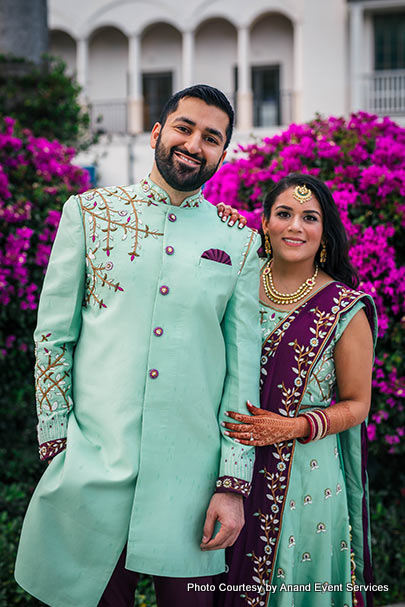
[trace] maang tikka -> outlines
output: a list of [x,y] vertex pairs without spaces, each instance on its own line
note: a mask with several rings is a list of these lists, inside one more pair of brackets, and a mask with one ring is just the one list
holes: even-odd
[[311,199],[312,197],[312,191],[304,184],[302,185],[298,185],[294,188],[293,193],[293,198],[300,202],[301,204]]

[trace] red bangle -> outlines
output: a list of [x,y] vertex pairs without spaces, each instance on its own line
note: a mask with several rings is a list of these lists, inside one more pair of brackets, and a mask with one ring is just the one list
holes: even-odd
[[298,438],[298,441],[303,444],[322,439],[328,434],[330,427],[330,421],[328,415],[323,409],[319,408],[308,412],[301,414],[309,423],[310,427],[310,433],[308,437],[302,438]]
[[299,414],[308,421],[310,428],[310,432],[308,436],[309,437],[306,437],[298,438],[298,441],[303,444],[306,444],[312,441],[313,439],[314,434],[315,430],[313,419],[309,415],[305,414]]

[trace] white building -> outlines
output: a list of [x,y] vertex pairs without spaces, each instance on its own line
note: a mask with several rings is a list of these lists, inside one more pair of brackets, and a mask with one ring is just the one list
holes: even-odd
[[237,122],[233,143],[246,141],[252,133],[258,135],[273,133],[289,123],[309,120],[318,112],[325,115],[348,115],[351,111],[361,109],[393,117],[405,123],[405,0],[85,0],[49,0],[50,52],[64,58],[70,72],[76,76],[83,89],[83,101],[89,104],[94,128],[99,128],[109,135],[84,161],[90,162],[96,152],[99,157],[100,183],[131,182],[145,173],[151,164],[152,155],[148,148],[148,131],[158,117],[163,104],[172,93],[191,84],[203,82],[218,87],[226,93],[236,108]]

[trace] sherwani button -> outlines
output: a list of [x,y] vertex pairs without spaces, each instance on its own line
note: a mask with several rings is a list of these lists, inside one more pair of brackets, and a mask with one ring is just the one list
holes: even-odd
[[174,213],[170,213],[168,216],[169,221],[174,222],[175,222],[177,218],[175,214]]
[[162,295],[167,295],[169,292],[169,287],[165,285],[162,285],[159,290]]
[[172,246],[167,246],[165,250],[167,255],[173,255],[174,253],[174,247]]
[[153,332],[156,336],[160,336],[162,335],[164,331],[163,332],[163,328],[159,327],[156,327]]
[[154,379],[158,377],[159,375],[159,373],[157,369],[152,369],[149,371],[149,375],[151,379]]

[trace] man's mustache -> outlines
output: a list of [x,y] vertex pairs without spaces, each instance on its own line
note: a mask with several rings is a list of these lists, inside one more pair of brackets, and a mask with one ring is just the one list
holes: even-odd
[[199,154],[192,154],[187,151],[176,146],[171,148],[170,154],[170,158],[172,158],[174,153],[177,152],[181,153],[185,156],[197,161],[201,164],[201,168],[202,167],[206,164],[206,160],[198,155]]

